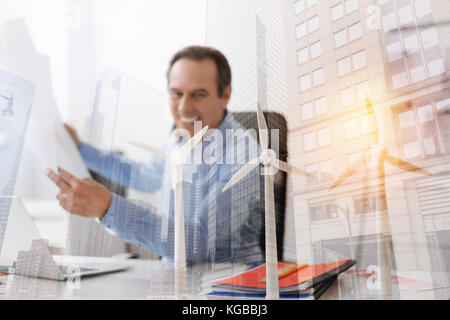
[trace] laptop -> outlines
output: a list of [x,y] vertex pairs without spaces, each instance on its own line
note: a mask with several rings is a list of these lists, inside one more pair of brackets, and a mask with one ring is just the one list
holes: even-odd
[[[118,260],[112,260],[111,263],[86,263],[83,258],[62,256],[62,249],[50,246],[48,241],[41,236],[24,205],[21,199],[13,197],[0,197],[0,220],[4,220],[0,225],[0,270],[9,270],[13,269],[15,274],[62,281],[79,277],[83,277],[104,274],[126,270],[130,267],[116,262]],[[70,261],[70,264],[65,262]]]

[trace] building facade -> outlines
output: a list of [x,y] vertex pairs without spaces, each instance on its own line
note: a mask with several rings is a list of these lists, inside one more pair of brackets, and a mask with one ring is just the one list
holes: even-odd
[[[432,283],[448,283],[448,279],[436,275],[448,272],[448,254],[442,249],[449,232],[447,215],[450,210],[448,199],[449,154],[448,141],[449,119],[448,109],[450,103],[448,61],[450,31],[439,23],[450,18],[450,5],[447,1],[411,0],[335,0],[327,1],[305,0],[294,1],[286,0],[284,4],[286,25],[290,152],[295,164],[311,174],[312,178],[295,178],[293,198],[296,218],[297,254],[301,261],[313,261],[343,257],[353,257],[358,261],[357,268],[365,269],[380,264],[379,250],[382,242],[386,241],[391,271],[399,275],[408,275],[419,270],[424,278]],[[386,148],[390,156],[407,161],[432,173],[430,178],[416,171],[409,171],[397,161],[397,167],[386,163],[379,165],[378,151]],[[349,168],[356,171],[334,188],[333,183]],[[372,113],[368,107],[369,100],[374,108]]]

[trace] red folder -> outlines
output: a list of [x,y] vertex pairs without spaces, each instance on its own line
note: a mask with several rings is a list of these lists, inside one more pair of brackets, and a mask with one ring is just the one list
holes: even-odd
[[[280,294],[298,293],[299,292],[315,286],[319,283],[332,277],[348,269],[357,262],[353,260],[348,259],[335,262],[311,265],[296,271],[280,279],[279,282]],[[214,286],[224,289],[226,288],[243,292],[249,292],[258,293],[265,292],[266,284],[267,283],[258,281],[266,276],[265,264],[233,277],[216,282]],[[285,265],[296,265],[292,263],[280,262],[279,261],[278,265],[279,269]]]

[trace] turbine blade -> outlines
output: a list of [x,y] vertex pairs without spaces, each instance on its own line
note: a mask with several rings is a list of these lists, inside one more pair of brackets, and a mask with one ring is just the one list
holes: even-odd
[[366,160],[360,159],[350,165],[342,175],[338,177],[334,183],[329,189],[330,190],[334,189],[335,188],[340,184],[343,182],[352,175],[362,166],[366,163]]
[[260,107],[259,103],[258,102],[257,111],[257,116],[258,126],[260,141],[261,148],[264,150],[268,149],[269,145],[268,129],[266,121],[264,117],[264,115]]
[[262,159],[258,158],[252,160],[235,173],[228,183],[223,187],[222,192],[224,192],[231,188],[231,187],[242,179],[246,176],[262,162]]
[[206,125],[203,129],[196,134],[180,148],[177,152],[181,153],[186,154],[191,151],[201,142],[209,127],[207,126]]
[[434,175],[433,174],[423,169],[403,160],[397,158],[389,155],[390,154],[385,154],[384,156],[384,160],[394,166],[403,170],[413,172],[424,175],[430,176]]
[[286,172],[286,173],[295,174],[312,177],[312,175],[311,175],[306,172],[302,170],[283,161],[279,160],[278,161],[277,165],[280,170]]
[[170,159],[170,154],[164,150],[157,147],[156,147],[140,142],[127,141],[127,143],[133,145],[150,153],[158,156],[165,159]]

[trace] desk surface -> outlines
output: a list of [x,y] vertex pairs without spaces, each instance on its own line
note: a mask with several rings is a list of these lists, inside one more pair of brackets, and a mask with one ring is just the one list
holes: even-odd
[[[13,275],[1,277],[1,281],[6,284],[0,284],[0,299],[136,299],[174,299],[174,284],[173,269],[171,265],[160,261],[148,260],[112,260],[108,258],[64,257],[64,264],[107,263],[119,263],[130,267],[129,270],[83,278],[79,281],[59,281],[31,278],[23,276]],[[352,273],[344,273],[339,276],[337,281],[322,295],[321,299],[381,299],[377,290],[372,289],[367,285],[369,278],[356,276]],[[427,282],[421,281],[412,282],[404,281],[409,285],[393,286],[393,295],[386,298],[401,299],[449,299],[450,291],[448,287],[442,286],[427,286]],[[197,271],[188,273],[188,293],[190,299],[225,299],[222,297],[206,296],[208,281],[213,281],[218,278],[235,274],[243,270],[244,266],[231,268],[217,268],[206,276]]]

